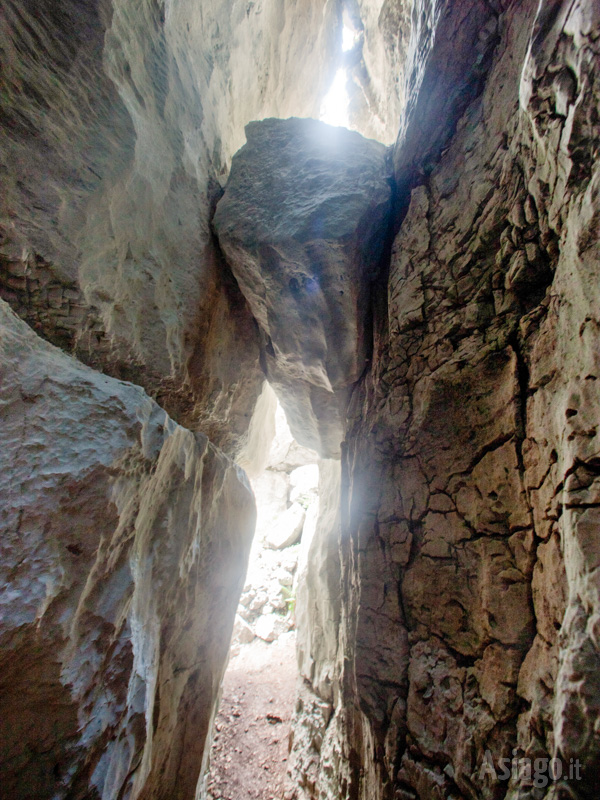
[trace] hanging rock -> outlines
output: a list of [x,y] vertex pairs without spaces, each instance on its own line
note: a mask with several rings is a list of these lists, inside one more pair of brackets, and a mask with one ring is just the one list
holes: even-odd
[[265,341],[263,357],[269,380],[279,395],[293,434],[299,443],[329,457],[339,456],[343,411],[348,388],[361,376],[370,352],[365,327],[369,312],[370,284],[377,273],[386,238],[391,193],[384,146],[345,129],[331,127],[314,120],[293,118],[285,120],[270,119],[246,125],[247,144],[235,155],[226,191],[217,208],[213,223],[227,259],[261,329]]

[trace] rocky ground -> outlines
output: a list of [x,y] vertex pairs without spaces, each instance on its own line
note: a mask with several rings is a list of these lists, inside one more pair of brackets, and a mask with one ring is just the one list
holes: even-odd
[[259,639],[242,647],[240,654],[231,660],[223,685],[223,694],[216,722],[216,729],[212,747],[207,796],[209,800],[280,800],[286,796],[289,731],[293,707],[297,674],[294,632],[288,632],[270,644]]
[[298,576],[306,559],[307,550],[315,530],[319,504],[318,494],[319,468],[315,462],[317,454],[296,445],[280,406],[276,413],[276,431],[265,470],[251,481],[256,499],[258,518],[245,584],[236,615],[228,668],[223,682],[220,708],[215,724],[209,773],[207,779],[207,800],[282,800],[293,795],[287,775],[291,720],[295,698],[298,672],[295,642],[295,604]]

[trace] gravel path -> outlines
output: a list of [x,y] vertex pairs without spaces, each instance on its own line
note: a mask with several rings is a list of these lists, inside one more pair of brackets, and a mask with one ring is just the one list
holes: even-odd
[[291,631],[270,644],[257,640],[242,646],[239,655],[231,659],[223,684],[223,694],[217,719],[208,782],[208,799],[213,800],[283,800],[288,786],[286,776],[290,719],[292,715],[297,675],[295,651],[295,634]]

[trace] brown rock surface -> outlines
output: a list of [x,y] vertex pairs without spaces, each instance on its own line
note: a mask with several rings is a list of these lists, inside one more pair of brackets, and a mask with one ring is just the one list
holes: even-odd
[[[408,65],[408,102],[394,156],[401,219],[386,280],[376,301],[373,367],[353,394],[342,467],[342,555],[341,694],[319,732],[324,743],[296,776],[299,797],[355,798],[407,800],[549,797],[557,788],[567,797],[596,798],[598,790],[598,637],[597,517],[598,235],[598,42],[599,8],[593,2],[478,3],[414,4],[429,21]],[[560,758],[565,769],[572,757],[581,763],[581,781],[564,775],[558,786],[534,789],[526,775],[503,782],[481,770],[486,750],[497,766],[500,757]]]
[[40,339],[0,301],[0,403],[3,437],[0,453],[0,515],[2,531],[0,570],[0,779],[3,796],[14,800],[79,797],[116,798],[194,797],[225,661],[254,526],[254,502],[244,474],[203,436],[178,427],[140,388],[96,373]]
[[[261,426],[274,410],[261,367],[280,395],[298,440],[342,461],[324,464],[320,523],[300,562],[297,603],[300,685],[293,724],[291,772],[298,800],[545,800],[556,796],[597,800],[600,755],[599,410],[600,244],[600,8],[595,0],[353,0],[248,3],[6,0],[0,13],[2,78],[0,294],[37,333],[99,370],[95,373],[39,339],[1,304],[1,475],[0,780],[10,798],[194,798],[246,557],[252,502],[243,477],[220,451],[173,420],[205,433],[256,471],[269,451]],[[316,112],[331,75],[341,8],[362,33],[345,60],[355,84],[349,116],[363,132],[397,140],[392,153],[352,133],[297,119],[252,122],[222,200],[221,186],[251,118]],[[501,757],[579,760],[581,778],[539,788],[524,773],[503,781],[481,768],[488,755],[496,765]],[[216,207],[215,225],[231,274],[208,221]]]

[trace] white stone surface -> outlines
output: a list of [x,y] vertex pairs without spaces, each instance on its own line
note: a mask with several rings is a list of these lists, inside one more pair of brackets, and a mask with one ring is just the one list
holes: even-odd
[[[359,0],[352,8],[352,21],[358,32],[357,43],[353,51],[345,56],[349,66],[349,109],[350,127],[363,135],[391,145],[396,138],[405,102],[407,58],[416,45],[420,28],[430,24],[427,14],[429,10],[427,3],[420,3],[421,8],[413,10],[415,4],[411,1]],[[414,15],[413,20],[417,24],[411,24],[411,11]]]
[[318,464],[314,463],[297,468],[290,473],[290,482],[291,486],[290,497],[291,502],[298,502],[307,508],[311,501],[316,498],[319,479],[319,469]]
[[3,78],[3,128],[0,146],[3,183],[0,201],[1,255],[18,260],[25,254],[37,254],[53,265],[60,278],[82,289],[80,322],[73,333],[74,343],[83,358],[159,394],[188,427],[197,426],[235,452],[236,438],[244,435],[260,384],[258,336],[253,321],[234,284],[225,278],[212,241],[209,222],[221,182],[225,182],[232,156],[244,142],[244,124],[265,116],[316,115],[329,81],[339,20],[339,5],[331,0],[244,3],[233,0],[182,0],[149,4],[135,0],[107,0],[101,3],[58,0],[41,10],[19,0],[9,0],[1,25],[9,66]]
[[236,615],[233,631],[233,641],[240,644],[247,644],[254,640],[255,635],[251,628],[241,616]]
[[40,339],[0,301],[0,409],[2,416],[2,446],[0,450],[0,659],[1,701],[0,777],[3,793],[11,799],[90,796],[102,798],[166,796],[176,790],[180,798],[194,797],[247,561],[254,520],[254,503],[244,474],[202,435],[180,428],[139,388],[93,371]]
[[306,512],[302,505],[298,503],[293,503],[285,512],[274,521],[271,529],[267,535],[265,541],[266,546],[273,549],[283,549],[297,542],[301,535]]
[[[250,479],[259,479],[263,475],[273,448],[273,442],[279,430],[277,420],[280,410],[276,395],[268,382],[264,381],[262,390],[257,400],[247,433],[240,451],[237,456],[236,461],[243,468]],[[253,482],[253,488],[256,494],[257,488]]]
[[316,463],[319,455],[313,450],[299,445],[294,438],[289,428],[283,407],[278,401],[275,416],[276,431],[269,455],[268,466],[275,470],[288,472],[295,467]]

